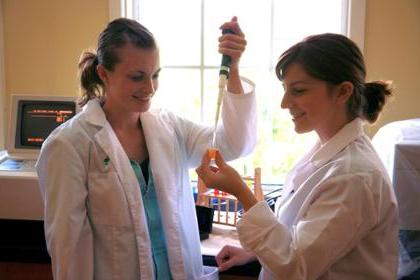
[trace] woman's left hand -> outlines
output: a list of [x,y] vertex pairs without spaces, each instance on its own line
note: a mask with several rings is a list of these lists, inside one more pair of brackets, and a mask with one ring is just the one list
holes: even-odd
[[228,245],[225,245],[222,249],[216,256],[215,258],[220,271],[224,271],[234,266],[243,265],[252,261],[256,260],[256,256],[251,252],[249,252],[242,248]]

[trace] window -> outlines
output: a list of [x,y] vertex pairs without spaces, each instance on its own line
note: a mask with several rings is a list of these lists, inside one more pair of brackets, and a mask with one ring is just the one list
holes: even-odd
[[[284,89],[274,74],[274,67],[280,54],[290,46],[308,35],[329,32],[345,34],[359,34],[356,30],[363,30],[364,25],[358,22],[356,29],[346,23],[353,19],[357,11],[360,21],[364,22],[364,1],[359,1],[363,8],[359,9],[355,2],[350,0],[326,0],[322,1],[300,0],[287,1],[273,0],[183,0],[175,1],[155,0],[127,0],[122,8],[123,14],[139,21],[153,32],[160,46],[162,71],[160,78],[160,87],[154,101],[155,105],[167,107],[181,115],[213,125],[217,92],[218,70],[222,56],[217,51],[218,38],[222,32],[217,28],[233,16],[238,16],[239,22],[248,42],[247,48],[241,60],[241,75],[248,77],[256,83],[258,107],[258,144],[253,154],[232,163],[240,173],[252,172],[254,166],[262,166],[263,183],[278,183],[283,181],[286,173],[315,139],[315,134],[307,134],[296,137],[288,112],[279,108]],[[363,36],[359,36],[358,40],[362,42]]]

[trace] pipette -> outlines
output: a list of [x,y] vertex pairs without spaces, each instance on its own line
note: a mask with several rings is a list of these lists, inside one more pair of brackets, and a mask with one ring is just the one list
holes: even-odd
[[[231,57],[227,55],[223,55],[220,69],[219,74],[219,82],[218,86],[219,90],[218,94],[216,110],[215,119],[214,129],[213,134],[211,147],[215,149],[216,141],[216,133],[220,112],[220,110],[223,98],[224,93],[224,89],[226,86],[229,74],[229,71],[231,63]],[[233,34],[234,32],[230,29],[223,29],[221,34]]]

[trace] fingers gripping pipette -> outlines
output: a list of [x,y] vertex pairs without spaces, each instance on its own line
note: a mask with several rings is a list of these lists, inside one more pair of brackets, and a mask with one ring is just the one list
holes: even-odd
[[[227,55],[223,55],[222,57],[222,61],[219,73],[219,82],[218,86],[219,90],[218,94],[216,110],[214,128],[212,142],[212,147],[215,148],[216,134],[217,127],[220,113],[220,110],[223,98],[224,93],[224,89],[226,86],[229,74],[229,71],[231,63],[231,57]],[[235,33],[231,30],[229,29],[223,29],[222,34],[231,34]]]

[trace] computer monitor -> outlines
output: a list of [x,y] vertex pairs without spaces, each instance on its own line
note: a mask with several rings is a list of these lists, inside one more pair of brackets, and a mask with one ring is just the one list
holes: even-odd
[[43,215],[44,205],[39,190],[37,174],[35,170],[35,164],[38,157],[43,142],[55,128],[75,115],[79,110],[75,101],[77,97],[72,97],[56,96],[12,95],[9,110],[10,115],[8,132],[6,140],[6,151],[0,151],[0,219],[37,220],[43,220]]
[[42,144],[52,131],[60,125],[74,116],[80,110],[76,102],[76,97],[56,96],[40,96],[18,95],[12,95],[10,114],[9,131],[7,145],[7,151],[10,156],[20,157],[24,158],[27,157],[31,158],[38,156]]

